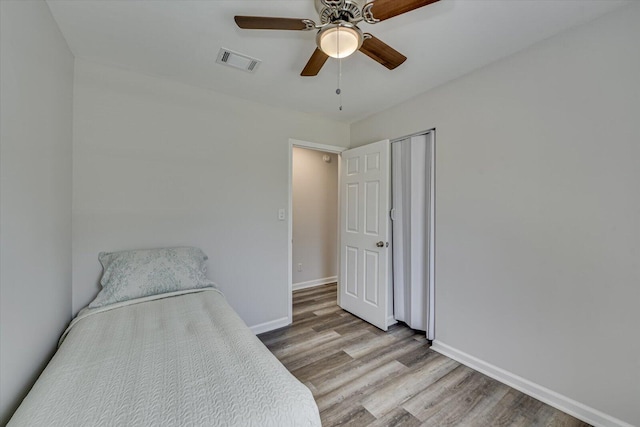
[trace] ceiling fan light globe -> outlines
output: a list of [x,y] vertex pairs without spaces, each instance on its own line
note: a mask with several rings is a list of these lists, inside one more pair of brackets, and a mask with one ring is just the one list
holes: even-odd
[[344,58],[351,55],[361,47],[363,40],[362,32],[356,27],[340,25],[333,25],[325,28],[318,33],[317,40],[318,47],[327,55],[334,58]]

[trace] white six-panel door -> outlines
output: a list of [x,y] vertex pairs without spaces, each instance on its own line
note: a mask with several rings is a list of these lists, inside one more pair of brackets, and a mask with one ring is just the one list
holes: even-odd
[[385,140],[342,152],[340,177],[340,266],[339,303],[342,308],[383,330],[387,330],[389,310],[389,279],[391,251],[389,247],[390,165],[390,142]]

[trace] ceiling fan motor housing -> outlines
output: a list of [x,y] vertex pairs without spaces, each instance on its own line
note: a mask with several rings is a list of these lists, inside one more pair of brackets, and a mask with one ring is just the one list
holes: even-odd
[[321,24],[331,23],[339,20],[349,22],[353,20],[359,20],[362,16],[362,9],[368,1],[366,0],[315,0],[315,6],[320,18]]

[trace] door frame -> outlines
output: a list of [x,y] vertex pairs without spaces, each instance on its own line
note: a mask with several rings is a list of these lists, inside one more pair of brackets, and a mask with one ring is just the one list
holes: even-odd
[[[293,224],[292,220],[293,198],[293,148],[295,147],[308,149],[335,154],[338,154],[338,187],[340,178],[341,158],[340,154],[349,148],[338,146],[321,144],[300,140],[290,138],[288,152],[288,205],[287,209],[288,213],[287,217],[288,237],[287,277],[288,289],[288,324],[292,324],[292,307],[293,301],[292,297],[293,287],[293,258]],[[340,231],[338,228],[336,251],[339,251]],[[340,212],[340,200],[338,196],[338,212]],[[336,256],[339,257],[339,252],[336,252]],[[338,278],[340,273],[338,270]]]

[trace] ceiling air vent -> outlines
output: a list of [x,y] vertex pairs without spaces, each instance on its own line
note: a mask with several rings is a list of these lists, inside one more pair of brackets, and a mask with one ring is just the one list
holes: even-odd
[[221,48],[218,54],[216,62],[225,65],[246,71],[251,73],[255,72],[261,62],[260,60],[229,50],[230,49]]

